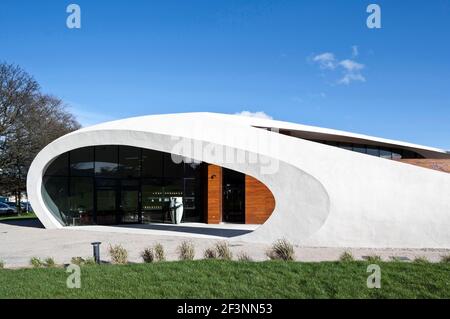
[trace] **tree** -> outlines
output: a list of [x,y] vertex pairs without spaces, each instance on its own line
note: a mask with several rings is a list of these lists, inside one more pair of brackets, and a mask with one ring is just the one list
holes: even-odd
[[73,115],[69,113],[63,101],[53,96],[42,93],[39,85],[31,76],[18,66],[4,63],[0,63],[0,195],[10,194],[15,195],[17,205],[22,193],[26,191],[26,176],[32,161],[39,151],[52,141],[63,135],[80,128],[79,124],[75,119]]

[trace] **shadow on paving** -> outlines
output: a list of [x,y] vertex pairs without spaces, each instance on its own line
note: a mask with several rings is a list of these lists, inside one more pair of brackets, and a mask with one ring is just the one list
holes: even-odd
[[200,227],[188,226],[190,227],[182,226],[161,225],[151,224],[138,224],[136,225],[119,225],[116,227],[127,228],[142,229],[155,230],[168,231],[184,233],[198,234],[221,237],[225,237],[229,238],[247,234],[254,230],[240,229],[236,229],[214,228]]
[[0,224],[5,224],[19,227],[38,228],[44,228],[44,227],[37,217],[36,219],[32,218],[34,219],[22,219],[8,220],[0,221]]

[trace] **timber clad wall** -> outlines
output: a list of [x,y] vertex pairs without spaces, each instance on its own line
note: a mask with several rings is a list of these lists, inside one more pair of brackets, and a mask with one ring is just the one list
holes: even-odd
[[207,202],[206,208],[206,223],[211,224],[219,224],[222,220],[222,168],[218,166],[214,165],[208,164],[207,169],[207,179],[208,177],[207,186],[207,194],[206,198]]
[[256,179],[250,176],[246,175],[245,178],[245,224],[263,224],[269,217],[273,211],[275,207],[275,200],[270,190],[262,183]]
[[450,159],[401,159],[400,162],[406,163],[410,164],[440,171],[450,173]]
[[[275,207],[275,200],[270,190],[262,183],[253,177],[246,175],[245,178],[245,224],[262,224],[269,218]],[[223,191],[222,187],[223,177],[222,168],[219,166],[208,164],[207,167],[206,210],[205,217],[205,222],[209,224],[218,224],[222,222],[222,217]]]

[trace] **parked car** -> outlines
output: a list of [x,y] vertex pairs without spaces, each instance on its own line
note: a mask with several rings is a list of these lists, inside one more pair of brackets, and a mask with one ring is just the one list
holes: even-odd
[[30,203],[28,202],[22,202],[20,203],[21,207],[21,210],[24,212],[33,212],[33,210]]
[[16,203],[11,201],[4,201],[6,202],[2,202],[12,207],[16,207]]
[[7,214],[13,214],[17,213],[17,209],[16,208],[5,203],[0,203],[0,214],[6,215]]

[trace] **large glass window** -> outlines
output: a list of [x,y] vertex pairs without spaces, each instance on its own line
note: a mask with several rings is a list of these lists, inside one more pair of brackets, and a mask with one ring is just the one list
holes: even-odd
[[68,201],[68,177],[52,176],[44,176],[43,181],[42,194],[44,202],[55,218],[56,218],[63,224],[68,225],[70,221],[68,219],[69,208]]
[[378,157],[380,156],[380,152],[379,148],[370,146],[368,146],[367,149],[367,154],[370,155]]
[[54,160],[47,170],[43,182],[43,195],[47,205],[56,217],[65,225],[83,225],[96,224],[107,225],[121,223],[154,222],[169,223],[174,222],[171,217],[171,207],[175,202],[183,203],[183,216],[182,221],[201,221],[203,217],[201,199],[202,191],[200,187],[203,167],[201,163],[178,163],[172,160],[171,154],[150,150],[126,146],[107,145],[103,146],[88,147],[77,149],[64,154]]
[[122,177],[128,178],[135,177],[140,177],[140,170],[141,166],[140,164],[141,160],[140,159],[141,151],[139,148],[123,146],[119,146],[119,169]]
[[145,224],[145,222],[159,222],[161,223],[170,221],[169,210],[169,201],[165,199],[163,184],[161,179],[146,179],[142,181],[142,220]]
[[388,159],[392,159],[392,152],[390,150],[386,149],[380,149],[380,157]]
[[94,179],[90,177],[71,177],[70,180],[70,186],[69,209],[70,213],[72,217],[72,224],[88,225],[94,223]]
[[97,176],[108,177],[118,177],[118,146],[95,146],[95,173]]
[[84,147],[86,148],[81,148],[70,152],[70,172],[71,176],[92,176],[94,173],[94,147]]
[[46,171],[46,175],[55,176],[67,176],[68,174],[68,167],[69,153],[64,153],[52,161],[50,165],[48,167]]
[[142,149],[142,177],[163,177],[163,155],[164,153],[152,150],[146,149]]
[[365,154],[367,151],[366,152],[366,147],[363,145],[354,145],[353,147],[353,151],[356,152]]
[[164,153],[164,177],[170,178],[175,177],[179,177],[184,175],[184,162],[182,161],[182,157],[176,155],[172,155],[167,153]]

